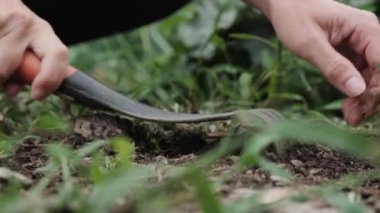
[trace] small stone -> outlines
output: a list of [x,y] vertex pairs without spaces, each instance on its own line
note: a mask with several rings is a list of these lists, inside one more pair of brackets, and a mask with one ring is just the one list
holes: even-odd
[[296,192],[294,189],[290,188],[271,188],[273,189],[268,189],[268,190],[264,192],[260,200],[263,204],[269,204],[277,202],[287,197],[294,195]]
[[246,175],[252,175],[253,173],[253,171],[251,170],[247,170],[246,173]]
[[272,181],[276,182],[276,185],[279,186],[283,186],[288,185],[291,181],[288,179],[284,177],[276,175],[271,175],[270,178]]
[[303,166],[304,164],[304,163],[298,160],[291,160],[291,164],[296,168],[299,168]]
[[213,124],[209,126],[209,131],[211,132],[215,132],[217,129],[216,125],[213,125]]
[[228,197],[226,197],[226,200],[232,202],[230,201],[234,202],[242,200],[247,198],[255,194],[256,192],[257,191],[247,188],[239,188],[235,190],[234,190],[230,193]]
[[85,120],[79,119],[75,124],[74,128],[74,132],[82,136],[83,137],[88,139],[89,138],[92,136],[93,132],[91,128],[91,124],[90,122]]
[[309,175],[315,175],[321,172],[323,170],[319,168],[318,169],[314,168],[309,171]]
[[378,211],[380,211],[380,202],[376,202],[374,205],[374,209]]

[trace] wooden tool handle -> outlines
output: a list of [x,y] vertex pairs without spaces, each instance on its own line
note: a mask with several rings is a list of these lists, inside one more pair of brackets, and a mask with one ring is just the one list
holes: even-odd
[[[23,59],[17,72],[14,76],[14,79],[22,83],[30,85],[40,71],[41,67],[41,62],[39,58],[33,53],[29,51],[27,51],[24,55]],[[70,76],[75,73],[78,70],[70,65],[66,70],[66,78]]]

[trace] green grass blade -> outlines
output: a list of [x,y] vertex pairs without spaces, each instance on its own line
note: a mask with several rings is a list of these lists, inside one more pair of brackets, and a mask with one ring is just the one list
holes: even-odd
[[222,213],[222,207],[218,200],[217,199],[212,189],[212,183],[208,181],[206,177],[203,174],[199,173],[193,176],[191,180],[196,189],[197,194],[199,202],[200,202],[204,213]]

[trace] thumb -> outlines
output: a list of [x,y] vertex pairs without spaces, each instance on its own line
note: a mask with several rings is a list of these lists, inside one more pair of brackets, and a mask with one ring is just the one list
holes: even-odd
[[329,82],[349,97],[354,97],[358,96],[363,93],[366,88],[366,84],[364,79],[360,73],[350,61],[334,49],[328,41],[323,41],[315,46],[310,56],[312,63],[318,67]]

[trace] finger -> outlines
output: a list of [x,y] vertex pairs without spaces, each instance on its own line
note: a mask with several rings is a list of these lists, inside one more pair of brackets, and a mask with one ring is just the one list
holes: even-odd
[[367,85],[368,85],[369,82],[372,76],[372,73],[370,69],[368,69],[368,65],[367,60],[364,55],[364,54],[355,52],[355,49],[351,48],[351,44],[347,42],[342,42],[336,49],[337,51],[351,62],[357,70],[359,70]]
[[360,71],[366,83],[366,85],[369,85],[371,81],[371,80],[373,77],[374,76],[372,71],[367,67],[368,68],[361,69]]
[[363,113],[360,108],[359,105],[357,98],[348,98],[344,101],[343,106],[344,120],[351,126],[355,126],[359,124],[363,119]]
[[[353,58],[349,59],[355,67],[361,74],[365,81],[365,82],[367,86],[372,78],[373,74],[373,73],[369,68],[369,67],[366,60],[365,56],[361,55],[357,55]],[[344,54],[343,55],[347,58]]]
[[31,43],[31,48],[37,55],[41,60],[41,71],[36,77],[32,84],[32,98],[39,100],[46,98],[50,94],[56,90],[62,82],[65,75],[65,71],[68,65],[68,60],[67,49],[55,35],[46,35],[36,40]]
[[378,66],[380,65],[380,25],[378,20],[376,16],[372,14],[371,18],[367,20],[367,21],[355,30],[349,41],[350,45],[354,48],[357,53],[365,56],[367,64],[369,65],[371,71],[376,71]]
[[25,39],[20,38],[20,34],[19,36],[17,32],[10,34],[0,40],[0,85],[3,85],[17,69],[21,62],[21,60],[27,46],[27,41],[26,43]]
[[309,56],[309,60],[319,68],[328,81],[345,94],[349,97],[355,97],[363,93],[366,87],[365,81],[359,72],[355,67],[348,59],[344,57],[338,52],[329,44],[327,40],[320,39],[319,43],[315,43],[313,47],[313,51],[310,51]]
[[[380,73],[375,73],[377,74],[373,74],[368,85],[367,89],[362,95],[357,98],[356,99],[359,104],[362,113],[367,113],[374,110],[380,102]],[[368,68],[366,72],[370,72]]]
[[366,100],[367,102],[362,109],[363,113],[363,119],[365,119],[369,118],[374,115],[380,111],[379,102],[380,104],[380,88],[373,88],[369,93],[371,94],[369,99]]
[[364,55],[360,54],[357,54],[350,46],[347,42],[343,42],[343,44],[337,48],[337,51],[350,61],[354,66],[361,74],[364,79],[366,84],[368,85],[372,77],[373,73],[368,67],[367,59],[366,59]]
[[8,96],[13,97],[17,95],[22,89],[25,86],[22,84],[11,82],[7,83],[6,83],[4,87],[5,92]]
[[380,87],[380,73],[373,73],[369,84],[368,88],[373,88]]
[[360,113],[364,114],[363,115],[363,119],[365,119],[368,117],[373,115],[376,111],[380,102],[380,75],[379,73],[375,73],[370,81],[366,90],[361,96],[356,99],[359,103]]
[[357,98],[348,98],[345,102],[343,106],[343,111],[345,116],[345,120],[351,125],[356,125],[363,121],[363,120],[368,118],[370,117],[379,111],[380,95],[380,88],[378,87],[372,87],[374,88],[369,88],[364,94]]
[[364,113],[369,114],[376,109],[380,102],[380,89],[379,87],[376,87],[369,89],[365,96],[364,96],[359,99],[360,107]]

